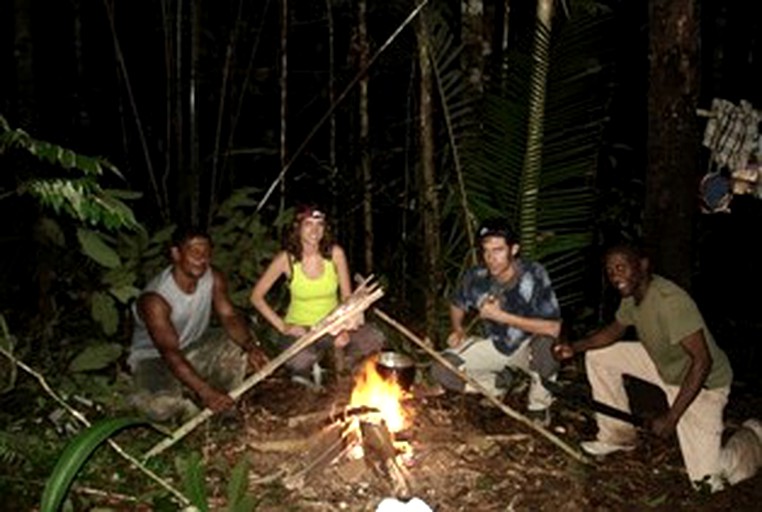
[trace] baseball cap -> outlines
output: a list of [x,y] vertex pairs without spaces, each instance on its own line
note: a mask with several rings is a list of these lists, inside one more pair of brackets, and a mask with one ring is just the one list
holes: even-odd
[[508,244],[514,244],[519,242],[519,239],[516,233],[511,226],[507,219],[501,218],[490,218],[482,222],[477,232],[480,241],[487,237],[503,237]]

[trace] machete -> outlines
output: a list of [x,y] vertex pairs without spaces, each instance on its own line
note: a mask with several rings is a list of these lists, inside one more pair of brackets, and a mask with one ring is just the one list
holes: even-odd
[[649,420],[641,416],[625,411],[595,400],[588,396],[582,396],[572,393],[559,383],[543,379],[543,384],[555,397],[568,404],[581,408],[587,409],[631,424],[640,428],[648,428]]

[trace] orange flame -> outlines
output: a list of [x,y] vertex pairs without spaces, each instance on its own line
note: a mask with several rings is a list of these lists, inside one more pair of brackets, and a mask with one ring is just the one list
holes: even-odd
[[376,371],[376,358],[370,358],[366,362],[362,370],[356,378],[350,401],[350,407],[356,407],[363,406],[375,408],[380,411],[380,415],[384,420],[389,431],[393,434],[404,429],[407,425],[407,415],[401,404],[404,392],[395,380],[386,380]]

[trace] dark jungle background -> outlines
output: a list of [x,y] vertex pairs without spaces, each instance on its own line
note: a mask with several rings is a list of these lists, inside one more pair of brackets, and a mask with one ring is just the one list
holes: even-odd
[[[440,344],[448,331],[446,297],[474,255],[473,231],[479,220],[494,215],[510,217],[520,232],[524,255],[546,264],[563,303],[566,337],[577,339],[609,318],[617,301],[600,272],[602,248],[623,239],[645,242],[656,270],[692,290],[720,345],[729,353],[738,381],[757,390],[760,384],[760,229],[762,202],[752,195],[734,196],[729,213],[701,214],[698,182],[709,169],[710,152],[700,144],[707,119],[697,114],[716,98],[762,106],[760,2],[689,0],[454,1],[278,0],[5,0],[0,3],[0,307],[3,347],[43,374],[56,389],[95,411],[119,411],[123,406],[131,304],[146,279],[167,263],[167,244],[173,225],[193,223],[209,228],[215,240],[215,264],[229,276],[233,298],[263,337],[265,332],[248,302],[249,289],[276,250],[294,204],[310,200],[324,205],[354,272],[377,275],[387,292],[381,307]],[[11,471],[0,471],[0,494],[33,499],[67,433],[67,423],[34,381],[0,357],[0,458]]]

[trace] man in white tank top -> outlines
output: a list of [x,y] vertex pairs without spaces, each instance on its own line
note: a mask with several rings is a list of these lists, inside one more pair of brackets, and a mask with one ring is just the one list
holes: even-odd
[[[172,263],[148,283],[133,307],[135,326],[128,363],[132,370],[136,391],[132,398],[133,404],[155,421],[165,421],[181,415],[189,415],[196,411],[195,401],[217,413],[234,407],[234,400],[226,393],[241,383],[245,374],[247,362],[256,370],[268,360],[254,340],[244,320],[236,311],[227,293],[227,284],[223,275],[211,266],[212,244],[209,235],[196,229],[176,230],[171,249]],[[209,326],[212,310],[216,313],[227,336],[213,336]]]

